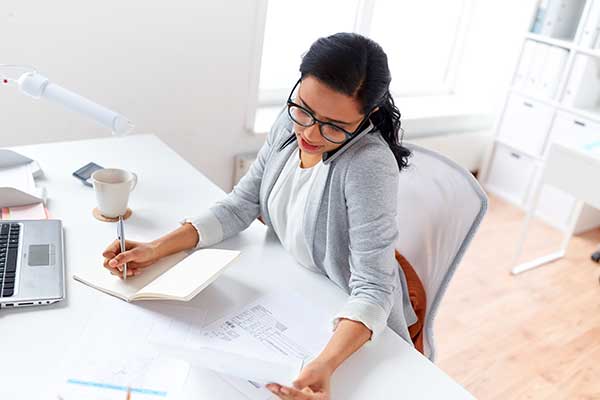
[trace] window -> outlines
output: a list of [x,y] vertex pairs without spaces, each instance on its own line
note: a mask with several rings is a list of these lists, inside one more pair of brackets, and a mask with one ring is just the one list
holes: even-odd
[[342,31],[358,32],[377,41],[387,53],[392,79],[391,91],[396,96],[411,96],[449,94],[453,92],[454,77],[460,54],[467,21],[470,0],[327,0],[305,0],[301,2],[291,2],[284,0],[268,0],[260,73],[258,102],[264,106],[281,104],[299,75],[299,67],[302,55],[317,38]]

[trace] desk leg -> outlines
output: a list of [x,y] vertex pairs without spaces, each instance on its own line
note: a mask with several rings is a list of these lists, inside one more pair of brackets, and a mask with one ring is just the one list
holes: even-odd
[[[575,206],[571,213],[569,223],[564,235],[560,250],[525,263],[519,264],[512,269],[512,274],[515,275],[538,267],[562,258],[565,254],[569,243],[582,210],[584,203],[581,201],[577,201]],[[526,218],[519,243],[517,252],[515,256],[515,261],[521,254],[527,231],[530,220],[532,218],[539,195],[539,190],[535,198],[531,209]]]
[[[523,223],[516,251],[513,257],[512,265],[515,265],[520,257],[522,253],[524,245],[527,235],[530,223],[532,219],[536,209],[539,199],[543,185],[543,181],[542,178],[536,187],[535,187],[530,205],[527,211],[525,219]],[[512,270],[513,275],[520,272],[516,268]]]

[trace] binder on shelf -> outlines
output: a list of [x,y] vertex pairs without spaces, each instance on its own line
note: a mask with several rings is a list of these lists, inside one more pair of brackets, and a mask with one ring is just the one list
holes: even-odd
[[551,0],[541,0],[536,11],[535,17],[530,31],[537,34],[541,33],[544,21],[547,8]]
[[564,93],[562,100],[562,104],[569,107],[575,107],[576,100],[576,96],[584,78],[587,66],[587,60],[583,56],[579,55],[575,59],[572,66],[570,74]]
[[523,90],[525,89],[526,84],[529,73],[529,68],[530,68],[534,58],[534,54],[537,44],[537,42],[530,40],[526,40],[523,47],[521,56],[519,64],[514,78],[513,85],[516,89]]
[[563,105],[598,113],[600,106],[600,61],[596,58],[590,57],[583,55],[578,55],[575,59],[573,66],[563,99]]
[[551,37],[557,23],[559,13],[562,6],[562,0],[554,0],[549,2],[545,10],[543,22],[542,26],[539,33],[545,36]]
[[541,43],[537,43],[534,48],[532,58],[531,64],[528,70],[524,88],[525,91],[534,94],[541,94],[543,90],[542,76],[545,66],[548,50],[551,46]]
[[593,0],[593,1],[582,30],[580,42],[580,46],[590,48],[596,47],[597,41],[600,36],[600,0]]
[[560,78],[568,57],[568,50],[554,46],[548,46],[543,69],[540,76],[539,83],[536,87],[539,88],[540,94],[545,97],[553,98],[556,92]]
[[565,40],[573,40],[585,4],[585,0],[552,0],[549,4],[546,11],[542,28],[540,33],[545,36]]
[[560,77],[568,57],[568,50],[555,46],[527,40],[524,45],[519,65],[515,74],[514,87],[530,94],[548,98],[553,98],[557,88]]

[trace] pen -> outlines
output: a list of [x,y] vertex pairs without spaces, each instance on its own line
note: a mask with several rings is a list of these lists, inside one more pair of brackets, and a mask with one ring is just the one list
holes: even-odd
[[[122,216],[119,216],[119,219],[117,227],[118,239],[119,237],[121,253],[125,252],[126,251],[124,234],[124,229],[123,220]],[[127,276],[127,262],[122,265],[124,266],[123,271],[123,279],[126,280]]]

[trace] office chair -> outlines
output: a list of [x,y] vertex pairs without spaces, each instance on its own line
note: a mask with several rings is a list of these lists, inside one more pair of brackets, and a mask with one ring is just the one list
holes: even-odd
[[435,358],[435,349],[433,329],[433,322],[447,286],[482,220],[488,205],[487,196],[471,173],[447,158],[433,151],[410,144],[405,144],[414,154],[409,160],[410,165],[400,173],[397,219],[399,234],[397,249],[411,264],[421,280],[427,296],[427,307],[423,329],[424,333],[424,354],[433,362]]

